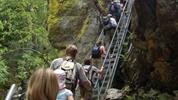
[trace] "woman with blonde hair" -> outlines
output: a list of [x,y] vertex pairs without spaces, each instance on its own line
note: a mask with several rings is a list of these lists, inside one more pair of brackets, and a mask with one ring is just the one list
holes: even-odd
[[30,78],[28,85],[27,91],[26,94],[26,99],[29,100],[56,100],[56,98],[58,91],[59,88],[56,75],[54,73],[51,69],[46,69],[43,68],[39,69],[35,72],[34,72]]

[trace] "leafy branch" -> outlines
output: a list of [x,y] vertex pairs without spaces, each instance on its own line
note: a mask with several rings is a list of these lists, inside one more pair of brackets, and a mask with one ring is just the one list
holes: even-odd
[[49,67],[50,63],[48,59],[48,56],[47,56],[43,53],[37,50],[30,48],[16,48],[16,49],[8,51],[7,53],[6,51],[6,54],[15,52],[20,51],[24,51],[28,50],[32,51],[37,54],[41,56],[39,56],[42,60],[43,58],[43,60]]

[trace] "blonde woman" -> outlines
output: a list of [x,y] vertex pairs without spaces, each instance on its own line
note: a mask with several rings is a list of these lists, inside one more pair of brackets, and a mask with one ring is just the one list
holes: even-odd
[[34,72],[30,78],[28,85],[27,91],[26,94],[26,99],[29,100],[56,100],[56,98],[58,91],[59,88],[56,75],[54,73],[51,69],[41,69],[37,70],[35,73]]

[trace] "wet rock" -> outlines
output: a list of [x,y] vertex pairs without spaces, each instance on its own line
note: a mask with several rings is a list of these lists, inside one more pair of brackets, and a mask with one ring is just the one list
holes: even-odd
[[121,90],[116,89],[112,88],[110,89],[108,89],[106,95],[106,100],[123,100],[124,96]]
[[135,0],[135,6],[133,11],[132,28],[134,34],[135,32],[136,36],[136,40],[140,40],[138,41],[134,41],[133,43],[135,47],[134,48],[130,54],[129,59],[126,63],[124,69],[125,76],[128,81],[132,82],[132,83],[136,88],[139,87],[143,86],[146,88],[154,87],[163,91],[169,91],[169,92],[173,90],[178,89],[178,75],[177,77],[178,71],[178,51],[178,44],[177,46],[178,40],[178,18],[178,10],[177,5],[178,5],[175,0]]

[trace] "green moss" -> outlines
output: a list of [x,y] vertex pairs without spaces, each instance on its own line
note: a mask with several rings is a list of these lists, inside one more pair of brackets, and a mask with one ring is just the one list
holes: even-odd
[[52,26],[53,28],[53,24],[54,26],[58,21],[59,19],[60,18],[53,15],[49,15],[48,18],[48,31]]
[[104,0],[98,0],[99,4],[100,4],[104,5]]
[[78,32],[77,41],[80,41],[83,35],[86,30],[86,29],[88,26],[89,18],[88,17],[84,20],[83,25],[79,33]]
[[62,3],[59,3],[58,0],[50,0],[49,2],[48,9],[49,7],[48,12],[49,12],[48,21],[48,29],[52,29],[50,28],[52,27],[61,19],[59,15],[68,11],[70,11],[70,9],[73,9],[73,5],[74,7],[77,3],[78,5],[79,0],[66,0]]
[[59,4],[60,7],[59,12],[59,13],[65,11],[69,11],[69,9],[73,8],[73,5],[74,7],[77,3],[78,5],[79,0],[65,0],[64,2]]
[[49,10],[48,22],[48,29],[50,29],[54,25],[60,20],[60,16],[57,15],[60,14],[63,12],[70,10],[74,4],[75,4],[77,0],[66,0],[62,3],[59,3],[58,0],[50,0],[49,2],[49,6],[48,4],[49,8],[48,12]]
[[55,15],[58,11],[59,5],[58,0],[49,0],[49,6],[48,4],[49,8],[48,6],[49,10],[48,8],[49,12],[49,15],[52,15],[50,14]]
[[98,0],[98,2],[101,6],[101,8],[106,14],[107,10],[107,7],[105,7],[105,1],[103,0]]
[[65,56],[65,49],[61,50],[60,50],[58,54],[59,57],[61,57]]
[[49,2],[48,9],[49,7],[48,12],[49,13],[48,20],[48,29],[50,29],[59,19],[56,15],[58,11],[59,5],[58,1],[56,0],[49,0]]

